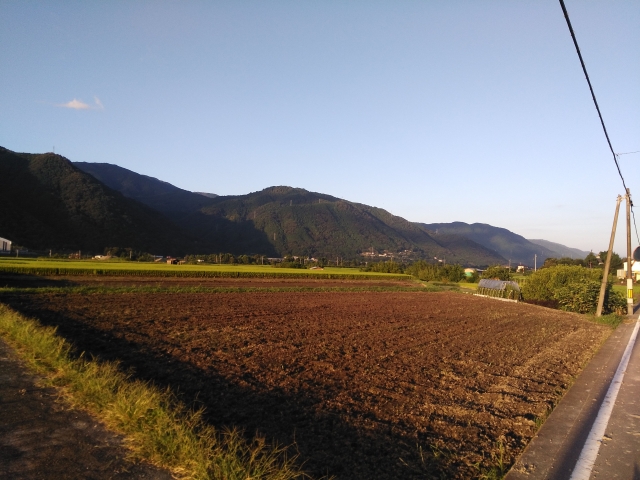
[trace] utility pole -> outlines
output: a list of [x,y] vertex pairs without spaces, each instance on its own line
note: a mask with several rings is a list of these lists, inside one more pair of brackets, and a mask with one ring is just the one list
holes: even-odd
[[626,190],[626,212],[627,234],[627,299],[628,315],[633,315],[633,289],[632,266],[631,262],[632,258],[631,241],[631,216],[630,212],[631,208],[631,197],[629,187]]
[[537,254],[534,254],[534,272],[538,271],[537,270]]
[[616,206],[609,246],[603,272],[603,277],[598,302],[596,313],[596,317],[600,317],[602,313],[604,298],[608,281],[608,277],[612,253],[617,225],[620,204],[622,200],[622,198],[619,194],[616,201]]

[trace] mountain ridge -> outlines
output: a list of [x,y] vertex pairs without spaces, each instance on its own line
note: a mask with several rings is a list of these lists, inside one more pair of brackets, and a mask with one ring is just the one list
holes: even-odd
[[52,153],[36,154],[18,154],[0,146],[0,203],[4,206],[0,211],[0,226],[4,236],[12,238],[16,244],[25,245],[35,249],[47,249],[52,248],[70,250],[80,249],[101,252],[107,247],[121,245],[147,251],[161,250],[178,253],[184,248],[197,248],[199,243],[156,211],[135,201],[126,198],[76,167],[68,159]]
[[[108,245],[194,253],[227,252],[237,254],[263,254],[268,256],[301,255],[330,258],[336,257],[361,258],[371,250],[408,260],[420,258],[477,266],[506,263],[505,246],[494,238],[492,242],[476,241],[479,228],[515,238],[529,249],[535,244],[508,230],[484,224],[426,224],[408,221],[383,209],[295,187],[275,186],[242,195],[223,196],[181,189],[167,182],[108,163],[71,162],[60,155],[17,153],[0,147],[0,173],[12,163],[23,162],[21,173],[28,176],[27,187],[7,200],[31,206],[31,210],[16,206],[33,231],[17,228],[14,220],[0,217],[4,236],[14,236],[16,241],[37,248],[44,246],[43,241],[69,248],[79,247],[100,250]],[[56,223],[48,224],[42,213],[52,209],[62,231],[56,231]],[[65,187],[53,189],[52,178]],[[451,225],[467,228],[463,232],[452,230]],[[5,179],[17,174],[6,170]],[[535,249],[545,250],[545,246],[535,245]]]

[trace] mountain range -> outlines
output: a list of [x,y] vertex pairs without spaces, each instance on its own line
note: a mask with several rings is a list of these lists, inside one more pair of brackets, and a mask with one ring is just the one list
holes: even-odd
[[0,212],[0,236],[12,239],[15,243],[37,249],[79,249],[101,253],[105,247],[120,246],[161,254],[209,253],[260,254],[279,257],[289,254],[331,258],[362,258],[362,252],[386,253],[397,258],[437,258],[449,262],[480,266],[507,262],[533,264],[533,254],[538,254],[539,263],[549,256],[563,256],[558,250],[580,251],[542,240],[530,241],[508,230],[488,225],[457,222],[446,224],[423,224],[409,221],[378,208],[298,188],[277,186],[244,195],[221,196],[211,193],[186,191],[160,180],[108,163],[71,162],[60,155],[15,153],[0,147],[0,200],[4,207]]
[[536,261],[541,263],[548,257],[564,257],[583,258],[589,253],[545,240],[529,240],[506,229],[480,223],[469,224],[462,222],[447,223],[421,224],[424,228],[433,233],[434,239],[443,234],[461,235],[474,241],[496,252],[513,264],[533,265]]

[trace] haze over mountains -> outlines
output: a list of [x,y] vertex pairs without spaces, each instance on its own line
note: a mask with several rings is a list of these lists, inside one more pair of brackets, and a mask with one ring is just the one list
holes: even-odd
[[570,248],[560,244],[544,240],[529,240],[506,229],[480,223],[469,224],[462,222],[420,224],[430,231],[434,232],[435,238],[442,234],[452,234],[464,236],[498,253],[512,263],[518,263],[526,265],[533,265],[535,255],[539,264],[549,257],[563,257],[584,258],[588,253],[578,249]]
[[277,186],[244,195],[225,196],[187,191],[155,178],[139,174],[113,164],[74,162],[55,154],[19,154],[0,147],[0,199],[5,207],[0,213],[0,236],[9,238],[18,244],[37,249],[80,249],[101,253],[105,247],[129,247],[158,254],[214,253],[257,254],[278,257],[288,254],[330,258],[362,258],[361,252],[388,252],[396,257],[438,259],[469,265],[486,265],[511,262],[532,265],[534,253],[541,263],[547,256],[562,256],[557,250],[580,251],[542,240],[535,244],[508,230],[487,225],[456,222],[448,224],[422,224],[408,221],[381,209],[298,188]]

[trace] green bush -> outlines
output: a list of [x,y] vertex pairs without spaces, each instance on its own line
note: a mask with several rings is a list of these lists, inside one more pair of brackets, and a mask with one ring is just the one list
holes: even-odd
[[360,270],[362,271],[383,273],[393,273],[400,274],[404,273],[403,265],[396,262],[388,261],[383,262],[371,263]]
[[466,280],[467,283],[478,283],[480,277],[477,271],[473,271],[471,275],[466,276],[465,280]]
[[496,279],[506,281],[513,279],[511,273],[509,269],[498,265],[493,265],[495,266],[491,266],[484,271],[481,276],[482,279]]
[[[556,306],[560,309],[580,313],[595,313],[600,290],[602,270],[598,269],[591,269],[579,266],[559,265],[542,269],[532,274],[522,288],[522,294],[525,301],[551,306]],[[621,294],[613,291],[611,282],[607,282],[603,313],[623,313],[626,306],[626,301]]]
[[414,263],[406,268],[404,269],[405,273],[412,275],[423,281],[441,281],[460,282],[465,278],[464,269],[462,266],[456,264],[452,265],[433,265],[421,260]]

